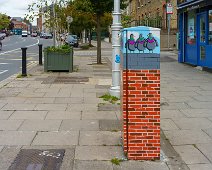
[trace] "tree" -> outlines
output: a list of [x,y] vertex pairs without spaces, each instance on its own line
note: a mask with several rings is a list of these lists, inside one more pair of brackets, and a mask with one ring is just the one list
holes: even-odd
[[0,12],[0,30],[5,29],[7,29],[9,27],[10,21],[9,17],[5,14],[1,14]]
[[[101,64],[101,23],[100,25],[101,21],[101,17],[105,14],[103,13],[112,13],[113,6],[114,4],[114,0],[106,0],[108,1],[102,0],[90,0],[91,4],[92,4],[92,8],[93,12],[96,16],[96,22],[97,38],[97,64]],[[121,7],[122,9],[126,7],[127,3],[126,5],[126,0],[121,0]]]

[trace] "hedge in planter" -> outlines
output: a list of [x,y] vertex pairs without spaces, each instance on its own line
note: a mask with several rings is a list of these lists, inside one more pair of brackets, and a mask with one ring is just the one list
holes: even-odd
[[44,49],[44,70],[45,72],[50,71],[66,71],[73,72],[73,48],[69,46],[62,46],[58,47],[48,47]]

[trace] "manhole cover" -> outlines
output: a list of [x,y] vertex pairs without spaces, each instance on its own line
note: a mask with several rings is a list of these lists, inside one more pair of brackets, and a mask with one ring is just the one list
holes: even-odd
[[89,81],[89,78],[87,77],[57,77],[54,79],[54,83],[62,83],[67,84],[80,83],[84,83]]
[[66,150],[57,150],[53,149],[47,150],[27,149],[22,149],[19,153],[14,161],[8,170],[60,170],[60,166],[61,166],[65,151]]

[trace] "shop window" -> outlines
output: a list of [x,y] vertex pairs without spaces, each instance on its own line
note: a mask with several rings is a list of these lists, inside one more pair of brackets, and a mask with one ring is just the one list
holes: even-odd
[[210,10],[209,13],[209,44],[212,45],[212,10]]
[[190,11],[189,13],[188,11],[187,26],[187,44],[192,44],[190,45],[195,44],[196,44],[196,13],[194,11]]

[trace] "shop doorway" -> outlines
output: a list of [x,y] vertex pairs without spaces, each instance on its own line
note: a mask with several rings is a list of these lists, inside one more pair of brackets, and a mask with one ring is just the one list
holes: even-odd
[[203,66],[205,65],[206,57],[206,49],[208,33],[207,26],[207,16],[205,12],[203,13],[201,13],[197,15],[197,61],[199,66]]

